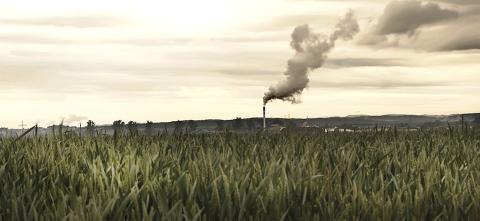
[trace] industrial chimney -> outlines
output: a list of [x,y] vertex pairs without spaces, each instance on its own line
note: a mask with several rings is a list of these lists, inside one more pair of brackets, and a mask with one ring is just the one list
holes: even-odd
[[263,107],[263,129],[265,132],[266,128],[266,112],[265,114],[266,110],[265,105]]

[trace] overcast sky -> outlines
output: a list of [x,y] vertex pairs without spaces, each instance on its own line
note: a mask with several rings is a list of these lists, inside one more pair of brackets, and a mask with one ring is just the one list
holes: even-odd
[[350,42],[339,41],[328,57],[325,66],[310,73],[310,87],[302,94],[302,103],[293,105],[287,102],[275,101],[267,105],[268,117],[316,117],[367,114],[448,114],[480,111],[480,0],[399,1],[365,0],[348,1],[344,0],[242,0],[112,1],[18,0],[0,2],[0,126],[17,127],[23,119],[28,126],[38,122],[42,126],[65,119],[71,126],[90,118],[99,124],[110,123],[117,119],[139,121],[166,121],[196,119],[229,119],[261,116],[262,97],[267,88],[282,78],[288,60],[294,53],[289,44],[292,31],[297,25],[308,24],[317,32],[329,33],[340,16],[353,9],[360,24],[360,33]]

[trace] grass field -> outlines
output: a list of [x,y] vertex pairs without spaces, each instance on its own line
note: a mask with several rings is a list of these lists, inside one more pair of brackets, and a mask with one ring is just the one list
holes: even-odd
[[153,136],[110,136],[80,137],[74,134],[22,139],[14,143],[14,138],[0,138],[0,220],[239,220],[453,220],[480,220],[480,130],[441,129],[414,132],[401,132],[389,131],[346,133],[305,133],[287,132],[278,134],[246,133],[239,134],[228,132],[202,135],[176,134]]

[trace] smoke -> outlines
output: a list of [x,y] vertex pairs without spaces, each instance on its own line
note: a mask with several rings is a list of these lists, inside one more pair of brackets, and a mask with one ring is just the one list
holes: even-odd
[[351,9],[337,24],[333,32],[328,37],[322,34],[314,34],[307,24],[298,26],[294,29],[291,35],[292,39],[290,45],[296,52],[295,56],[288,60],[287,69],[284,74],[286,78],[280,81],[275,85],[270,86],[268,90],[264,95],[263,100],[264,104],[268,103],[270,100],[277,99],[294,103],[300,103],[299,98],[304,89],[307,87],[309,82],[308,73],[313,70],[320,68],[324,63],[330,50],[335,47],[335,42],[339,39],[348,40],[352,39],[355,34],[359,32],[359,26],[354,16],[354,13]]
[[68,117],[64,117],[62,118],[63,124],[67,125],[71,125],[70,124],[79,122],[87,120],[88,118],[84,116],[80,116],[73,114],[69,115]]

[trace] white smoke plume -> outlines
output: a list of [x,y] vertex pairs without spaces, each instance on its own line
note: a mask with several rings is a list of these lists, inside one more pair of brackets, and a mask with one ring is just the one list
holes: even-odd
[[284,74],[286,78],[280,81],[275,85],[270,86],[263,98],[264,105],[271,100],[278,99],[295,103],[300,103],[299,97],[303,91],[308,85],[309,81],[308,74],[311,71],[321,67],[324,63],[330,50],[335,47],[335,42],[339,39],[348,40],[352,39],[355,34],[359,32],[359,25],[354,16],[354,12],[351,9],[337,24],[333,32],[328,37],[322,34],[317,34],[313,33],[307,24],[298,26],[294,29],[291,35],[292,40],[290,45],[296,52],[295,56],[288,60],[288,64],[287,69]]
[[88,118],[84,116],[74,115],[76,114],[72,114],[66,117],[62,117],[62,121],[64,125],[69,125],[73,123],[79,123],[79,122],[88,120]]

